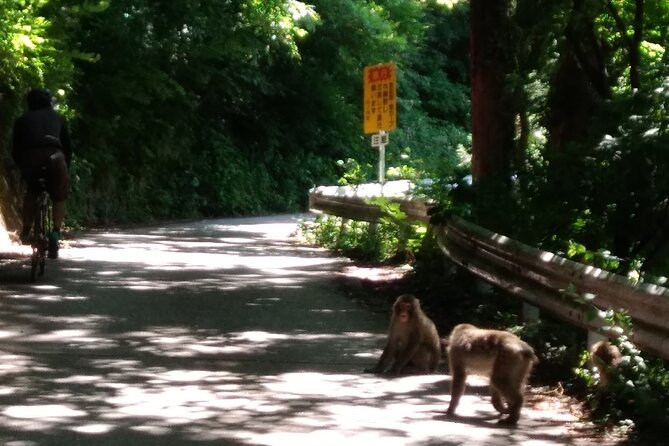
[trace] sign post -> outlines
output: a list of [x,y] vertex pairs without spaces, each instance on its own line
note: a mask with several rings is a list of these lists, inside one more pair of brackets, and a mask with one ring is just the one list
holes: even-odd
[[379,151],[379,155],[378,172],[379,183],[383,185],[385,182],[385,147],[389,141],[389,136],[384,130],[380,130],[378,134],[372,135],[371,140],[371,145],[374,147],[378,147]]
[[396,69],[393,63],[368,66],[364,68],[363,79],[364,88],[363,107],[363,125],[365,134],[373,133],[371,140],[371,146],[379,148],[379,165],[378,170],[379,182],[382,186],[385,182],[385,148],[389,141],[388,132],[396,129]]

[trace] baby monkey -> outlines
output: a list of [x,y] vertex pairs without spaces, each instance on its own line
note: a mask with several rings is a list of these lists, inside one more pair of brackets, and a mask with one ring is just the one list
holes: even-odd
[[384,350],[375,368],[364,370],[369,373],[384,373],[390,364],[390,373],[396,375],[404,373],[432,373],[436,368],[441,356],[441,342],[435,324],[422,310],[419,301],[414,295],[404,294],[398,297],[393,305],[388,336]]
[[453,416],[465,389],[466,377],[470,374],[488,377],[493,407],[499,412],[508,416],[499,420],[501,424],[517,424],[524,401],[524,390],[527,378],[533,366],[538,360],[531,346],[512,333],[500,330],[482,329],[469,324],[460,324],[455,326],[446,342],[450,372],[452,376],[450,405],[447,410],[448,416]]

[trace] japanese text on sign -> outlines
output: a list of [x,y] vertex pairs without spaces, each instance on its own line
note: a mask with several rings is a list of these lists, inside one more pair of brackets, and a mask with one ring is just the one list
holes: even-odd
[[390,131],[396,129],[396,75],[395,64],[381,64],[365,67],[363,75],[364,80],[363,115],[364,133],[376,133],[380,131]]

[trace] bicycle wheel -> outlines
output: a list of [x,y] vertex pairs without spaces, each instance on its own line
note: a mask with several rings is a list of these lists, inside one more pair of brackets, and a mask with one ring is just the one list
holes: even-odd
[[38,206],[33,226],[33,232],[31,246],[32,250],[31,259],[31,281],[35,283],[38,270],[39,267],[41,276],[43,273],[43,268],[41,265],[41,248],[42,244],[40,240],[43,229],[43,224],[41,206]]
[[41,234],[40,238],[41,242],[39,260],[39,275],[41,276],[44,274],[46,258],[48,247],[49,234],[51,230],[52,222],[52,218],[50,212],[50,204],[48,195],[43,195],[41,201],[40,199],[41,204],[39,212],[40,214],[39,218],[41,222]]
[[34,282],[36,281],[36,276],[38,268],[39,259],[37,250],[33,247],[33,252],[31,258],[31,274],[30,272],[31,281]]
[[31,265],[31,281],[35,282],[37,276],[43,276],[45,269],[46,254],[48,241],[47,237],[49,221],[48,208],[48,197],[44,192],[37,197],[35,218],[33,228]]

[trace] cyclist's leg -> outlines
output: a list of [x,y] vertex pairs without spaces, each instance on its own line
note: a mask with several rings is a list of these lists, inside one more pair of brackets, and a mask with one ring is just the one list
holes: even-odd
[[65,212],[65,202],[63,201],[52,203],[52,214],[53,218],[52,220],[53,224],[51,232],[48,235],[48,257],[53,259],[58,258],[60,234],[60,229]]
[[66,203],[64,200],[57,202],[53,202],[53,231],[59,231],[62,226],[64,219],[66,211]]
[[68,196],[69,180],[66,162],[62,151],[56,149],[50,158],[49,193],[53,202],[53,221],[54,229],[60,230],[65,216],[65,203]]
[[53,230],[49,237],[49,257],[54,258],[58,257],[60,234],[60,230],[64,220],[66,208],[66,200],[68,195],[69,181],[66,162],[64,157],[61,151],[57,151],[51,156],[49,190],[53,203],[52,218],[53,216]]
[[30,233],[35,216],[35,205],[37,194],[29,187],[23,197],[22,218],[22,230],[20,235],[20,239],[23,244],[30,244]]
[[39,188],[38,179],[40,174],[40,169],[43,164],[43,157],[39,152],[35,151],[26,160],[25,165],[22,166],[22,177],[25,182],[26,190],[23,198],[22,215],[22,231],[20,237],[22,244],[30,244],[30,234],[36,212],[35,205],[36,199],[39,192]]

